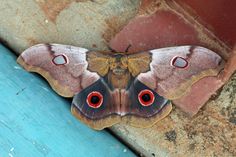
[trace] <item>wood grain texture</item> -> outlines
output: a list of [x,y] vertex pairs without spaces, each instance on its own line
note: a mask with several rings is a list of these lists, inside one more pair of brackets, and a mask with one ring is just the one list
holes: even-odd
[[39,157],[44,156],[56,156],[60,157],[69,156],[113,156],[117,157],[122,156],[135,156],[130,150],[105,131],[94,131],[81,123],[72,116],[70,112],[70,101],[62,98],[52,91],[48,84],[36,75],[28,73],[16,64],[16,57],[9,51],[2,46],[0,46],[0,110],[0,156],[17,156],[21,157],[30,156],[35,156]]

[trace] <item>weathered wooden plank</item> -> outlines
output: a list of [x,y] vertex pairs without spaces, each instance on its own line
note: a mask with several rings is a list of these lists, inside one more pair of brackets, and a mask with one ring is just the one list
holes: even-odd
[[94,131],[81,123],[70,114],[70,101],[62,98],[53,92],[46,82],[37,75],[24,71],[16,62],[16,57],[7,49],[0,45],[0,109],[0,157],[11,156],[9,157],[16,156],[22,157],[33,156],[41,157],[39,156],[71,156],[69,157],[78,156],[135,156],[130,150],[105,131]]

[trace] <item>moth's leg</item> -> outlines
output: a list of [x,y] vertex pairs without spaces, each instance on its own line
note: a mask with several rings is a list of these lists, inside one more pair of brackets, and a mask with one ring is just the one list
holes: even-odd
[[118,53],[117,52],[117,51],[112,48],[108,45],[108,49],[112,52]]
[[129,48],[133,45],[129,44],[125,51],[127,53],[129,49]]

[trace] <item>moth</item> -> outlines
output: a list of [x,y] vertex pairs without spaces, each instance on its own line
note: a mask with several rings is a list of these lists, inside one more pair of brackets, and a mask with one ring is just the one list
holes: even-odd
[[100,130],[120,122],[126,123],[133,126],[140,127],[149,127],[168,115],[172,109],[171,100],[178,99],[187,94],[193,84],[205,77],[212,76],[217,76],[223,67],[224,61],[218,54],[206,48],[198,46],[180,46],[156,49],[132,54],[127,52],[103,52],[91,51],[87,49],[68,45],[52,44],[39,44],[25,50],[19,57],[17,61],[21,65],[28,71],[39,73],[46,79],[54,90],[60,95],[64,97],[73,97],[71,108],[72,114],[87,125],[94,129]]

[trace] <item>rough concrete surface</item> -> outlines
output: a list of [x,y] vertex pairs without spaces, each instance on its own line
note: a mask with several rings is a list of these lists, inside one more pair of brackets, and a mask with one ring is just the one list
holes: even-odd
[[107,48],[107,43],[120,29],[126,22],[136,14],[139,3],[137,0],[121,0],[117,1],[105,0],[61,0],[53,0],[49,1],[43,0],[29,0],[25,1],[17,0],[7,0],[1,1],[0,8],[0,36],[2,40],[16,52],[19,54],[26,48],[39,43],[60,43],[81,46],[86,48],[103,50]]

